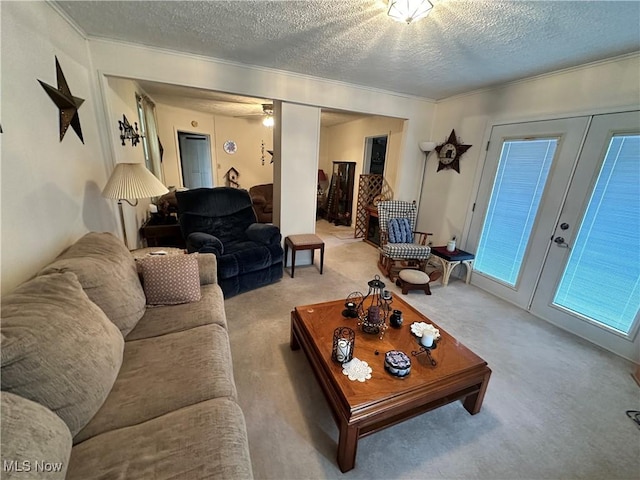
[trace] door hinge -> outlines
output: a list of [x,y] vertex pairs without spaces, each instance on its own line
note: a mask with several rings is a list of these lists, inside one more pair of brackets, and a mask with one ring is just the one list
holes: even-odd
[[488,151],[490,143],[491,142],[487,142],[486,149],[486,151]]
[[474,212],[475,211],[476,203],[474,203],[472,207],[472,212]]

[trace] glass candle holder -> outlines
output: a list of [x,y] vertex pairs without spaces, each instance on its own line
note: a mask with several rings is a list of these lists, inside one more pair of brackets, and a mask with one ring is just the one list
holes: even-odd
[[333,338],[332,359],[341,364],[351,361],[353,358],[353,353],[355,341],[355,332],[351,329],[347,327],[340,327],[334,330]]

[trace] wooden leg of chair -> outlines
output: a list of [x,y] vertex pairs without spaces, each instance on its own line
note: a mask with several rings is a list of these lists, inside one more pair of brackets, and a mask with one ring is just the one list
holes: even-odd
[[384,275],[385,276],[389,277],[390,269],[390,262],[391,262],[389,258],[384,256],[381,253],[378,264],[379,269]]

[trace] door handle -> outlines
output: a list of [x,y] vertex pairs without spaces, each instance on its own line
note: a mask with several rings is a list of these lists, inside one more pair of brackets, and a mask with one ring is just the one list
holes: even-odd
[[556,236],[558,237],[553,238],[553,240],[559,247],[566,248],[570,248],[570,246],[566,243],[564,238],[560,236]]

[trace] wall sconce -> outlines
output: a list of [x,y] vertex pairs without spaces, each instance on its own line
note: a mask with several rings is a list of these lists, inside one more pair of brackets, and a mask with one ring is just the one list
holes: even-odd
[[125,144],[125,140],[130,140],[133,147],[137,146],[140,141],[141,136],[138,132],[138,127],[137,122],[134,122],[135,129],[131,125],[125,115],[123,113],[123,120],[117,122],[119,123],[120,137],[123,147]]

